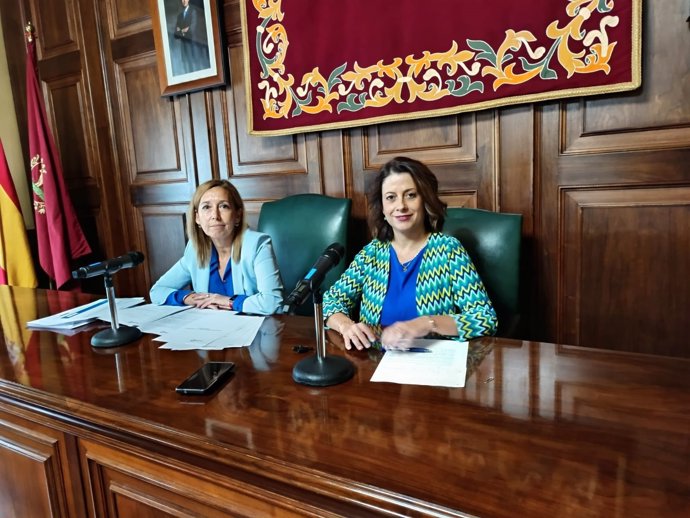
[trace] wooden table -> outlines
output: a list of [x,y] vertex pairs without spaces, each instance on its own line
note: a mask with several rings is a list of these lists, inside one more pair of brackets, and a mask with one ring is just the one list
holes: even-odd
[[[283,316],[268,318],[252,347],[205,353],[160,350],[149,334],[133,344],[101,352],[89,347],[92,331],[71,336],[23,330],[23,322],[87,302],[88,296],[1,286],[2,334],[0,360],[0,515],[4,517],[82,516],[133,517],[186,516],[409,516],[564,517],[690,516],[690,360],[617,353],[544,343],[488,338],[471,343],[470,370],[465,388],[448,389],[369,382],[380,356],[375,352],[346,352],[340,349],[337,335],[329,335],[329,354],[346,355],[357,367],[353,380],[323,389],[293,383],[291,367],[305,355],[292,351],[295,344],[315,345],[313,319]],[[213,396],[187,397],[177,395],[173,388],[206,360],[228,360],[238,364],[234,378]]]

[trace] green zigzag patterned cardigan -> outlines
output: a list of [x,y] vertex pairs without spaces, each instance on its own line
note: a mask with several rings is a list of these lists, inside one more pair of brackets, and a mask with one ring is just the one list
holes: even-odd
[[[416,285],[416,307],[419,315],[451,315],[457,324],[459,340],[463,341],[474,337],[494,334],[497,327],[496,314],[480,278],[465,249],[455,237],[433,232],[430,236],[422,258]],[[333,286],[325,293],[323,305],[325,320],[338,311],[352,317],[353,311],[361,298],[360,321],[372,326],[379,332],[382,306],[387,292],[390,268],[390,243],[374,239],[359,252],[348,268]]]

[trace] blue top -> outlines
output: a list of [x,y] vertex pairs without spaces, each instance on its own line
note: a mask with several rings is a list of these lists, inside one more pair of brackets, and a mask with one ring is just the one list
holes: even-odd
[[[495,333],[497,324],[496,314],[483,285],[466,251],[456,238],[440,233],[431,233],[423,254],[416,281],[416,307],[419,315],[450,315],[456,323],[458,335],[452,339],[460,341]],[[324,295],[323,304],[323,313],[325,320],[335,313],[340,312],[371,326],[375,332],[380,333],[382,305],[388,290],[391,266],[390,242],[374,239],[362,249],[336,283],[332,285]]]
[[[232,289],[235,294],[247,296],[241,304],[243,313],[266,315],[275,313],[283,302],[283,287],[272,246],[271,240],[268,235],[245,228],[243,235],[240,262],[232,262]],[[210,261],[202,265],[198,263],[197,252],[191,240],[186,245],[183,256],[165,273],[156,282],[150,291],[151,302],[155,304],[165,304],[170,294],[191,285],[192,289],[197,292],[211,292]]]
[[[209,286],[208,293],[224,295],[230,297],[234,295],[232,279],[232,261],[228,261],[223,278],[221,278],[219,268],[219,261],[217,249],[212,244],[211,248]],[[180,306],[184,305],[183,299],[194,290],[180,289],[169,294],[164,304]],[[248,297],[245,295],[237,295],[233,303],[233,310],[241,313],[244,300]]]
[[390,246],[390,275],[387,293],[383,303],[380,322],[383,327],[399,322],[413,319],[419,316],[416,305],[416,283],[425,247],[410,261],[401,265],[394,248]]

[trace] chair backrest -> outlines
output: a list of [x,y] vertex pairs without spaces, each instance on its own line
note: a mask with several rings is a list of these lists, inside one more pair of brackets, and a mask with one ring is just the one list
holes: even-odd
[[460,208],[449,208],[443,230],[447,234],[451,235],[460,240],[470,256],[486,288],[499,320],[498,336],[512,336],[517,331],[520,316],[519,301],[520,256],[522,215],[518,214],[499,213],[480,209]]
[[[321,287],[323,292],[333,284],[347,267],[348,252],[347,248],[349,219],[352,200],[343,198],[336,198],[318,194],[299,194],[263,204],[259,215],[258,230],[271,236],[286,295],[290,293],[328,246],[336,241],[345,247],[345,257],[326,277]],[[313,305],[311,299],[295,311],[298,315],[313,315]]]

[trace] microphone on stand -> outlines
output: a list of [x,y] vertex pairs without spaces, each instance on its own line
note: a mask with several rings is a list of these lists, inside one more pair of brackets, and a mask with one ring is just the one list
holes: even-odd
[[138,251],[134,251],[115,258],[81,267],[72,272],[72,277],[76,279],[83,279],[101,275],[106,273],[111,274],[115,273],[121,269],[130,268],[142,263],[144,260],[144,255]]
[[337,242],[328,246],[321,256],[317,260],[304,277],[299,281],[294,289],[286,299],[283,308],[283,313],[290,313],[305,302],[308,296],[312,293],[312,289],[318,289],[322,283],[327,273],[341,261],[344,256],[345,252],[344,246]]
[[141,264],[144,260],[144,255],[138,251],[133,251],[124,255],[111,259],[81,267],[72,272],[72,278],[77,279],[83,279],[104,275],[104,284],[111,317],[111,328],[100,331],[92,336],[91,345],[95,348],[109,348],[127,344],[139,338],[142,334],[141,329],[131,326],[119,325],[117,314],[115,291],[112,280],[112,275],[122,269],[130,268]]
[[306,300],[311,293],[314,303],[314,313],[316,333],[316,355],[299,361],[293,368],[293,380],[298,383],[314,386],[327,386],[341,383],[350,379],[354,374],[354,365],[346,358],[338,356],[326,356],[325,343],[325,329],[323,319],[322,294],[320,290],[320,286],[328,272],[340,262],[345,252],[344,247],[338,243],[333,243],[326,249],[313,266],[300,281],[285,301],[284,312],[289,313],[293,311]]

